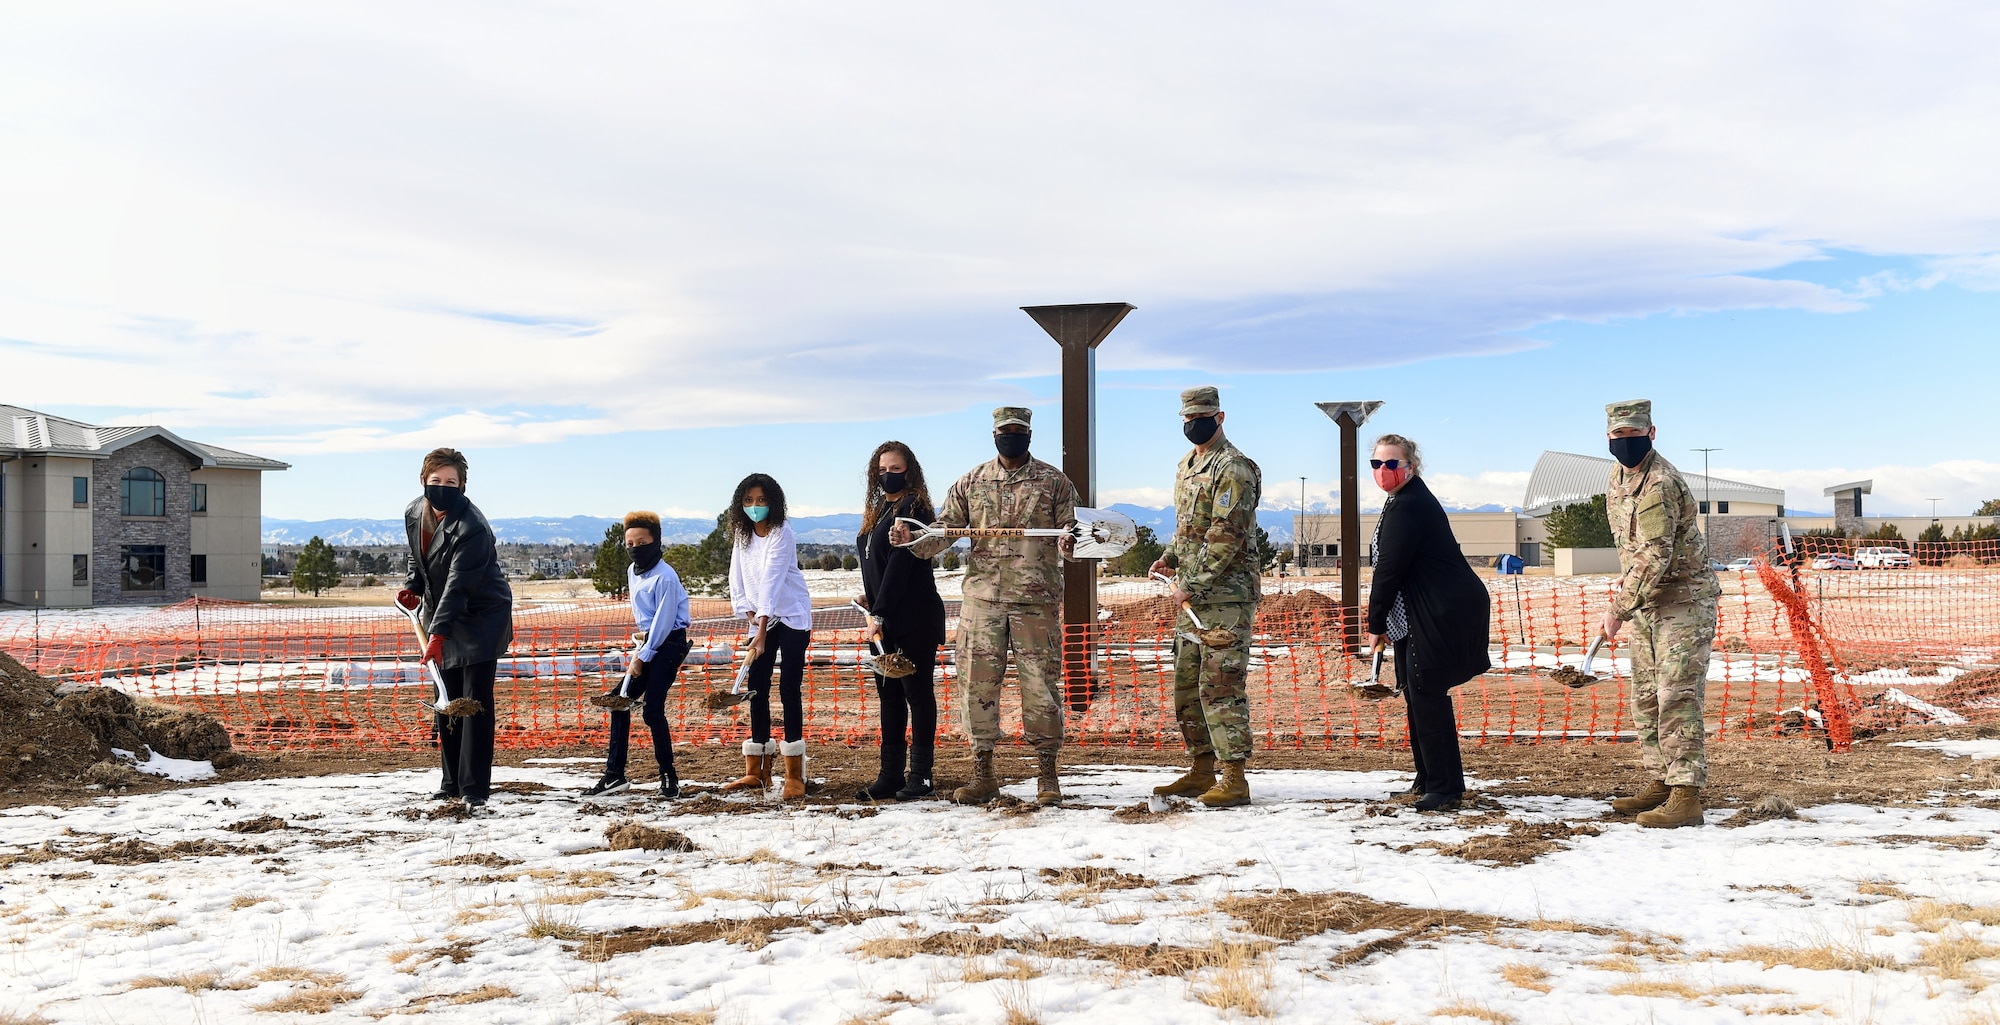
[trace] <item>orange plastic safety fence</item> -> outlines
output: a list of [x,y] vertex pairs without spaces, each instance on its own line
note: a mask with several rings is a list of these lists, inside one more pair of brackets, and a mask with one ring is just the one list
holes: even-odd
[[[1888,571],[1812,568],[1818,550],[1807,548],[1797,565],[1725,575],[1705,709],[1714,740],[1811,732],[1831,727],[1848,711],[1856,732],[1923,722],[1988,721],[2000,711],[2000,544],[1915,552],[1911,568]],[[407,622],[390,608],[303,608],[199,601],[159,609],[0,614],[0,649],[57,680],[112,686],[216,714],[246,749],[407,748],[431,744],[431,720],[418,705],[428,694]],[[1611,577],[1489,576],[1493,671],[1453,691],[1461,734],[1477,743],[1599,742],[1632,740],[1630,660],[1615,644],[1602,652],[1590,686],[1566,687],[1557,669],[1576,670],[1611,596]],[[1298,750],[1406,744],[1407,725],[1400,699],[1369,701],[1356,692],[1371,668],[1344,643],[1357,622],[1329,580],[1289,578],[1260,604],[1247,678],[1257,746]],[[618,679],[632,622],[625,602],[583,600],[518,606],[513,649],[499,666],[497,744],[539,749],[605,741],[606,715],[587,701]],[[1174,609],[1151,584],[1105,583],[1096,626],[1066,630],[1064,695],[1073,743],[1176,748]],[[804,688],[807,734],[815,743],[872,744],[878,709],[856,612],[831,607],[816,611]],[[733,681],[743,628],[722,603],[698,600],[690,655],[666,701],[677,743],[732,743],[748,735],[742,706],[712,715],[701,698]],[[955,659],[941,649],[936,684],[944,736],[960,736]],[[1011,697],[1003,726],[1020,729]]]

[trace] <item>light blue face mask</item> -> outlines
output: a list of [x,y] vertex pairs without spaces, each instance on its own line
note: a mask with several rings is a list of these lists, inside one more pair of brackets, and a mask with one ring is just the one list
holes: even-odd
[[754,523],[759,523],[767,518],[769,511],[768,505],[744,505],[743,510],[745,515]]

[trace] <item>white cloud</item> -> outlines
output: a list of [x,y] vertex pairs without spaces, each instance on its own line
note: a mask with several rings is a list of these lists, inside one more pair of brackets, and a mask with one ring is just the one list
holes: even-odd
[[[226,5],[13,11],[0,50],[0,194],[35,199],[0,204],[0,344],[12,402],[132,409],[129,419],[226,429],[272,454],[538,443],[632,429],[923,414],[1005,397],[1003,378],[1055,371],[1055,351],[1015,305],[1124,298],[1142,307],[1103,354],[1104,366],[1298,369],[1369,365],[1523,348],[1520,331],[1554,319],[1776,306],[1831,311],[1932,278],[1871,280],[1851,291],[1751,275],[1832,248],[1934,255],[1942,279],[1991,288],[2000,244],[2000,134],[1975,131],[2000,99],[2000,70],[1986,49],[2000,14],[1984,4],[1926,8],[1922,18],[1870,6],[1685,6],[1666,21],[1641,8],[1460,6],[1413,16],[1393,8],[1175,5],[718,5],[645,8]],[[1504,480],[1451,481],[1468,505],[1498,499]]]
[[1938,498],[1937,515],[1970,516],[1985,501],[2000,497],[2000,463],[1977,460],[1954,460],[1923,466],[1888,465],[1785,470],[1715,468],[1716,477],[1786,489],[1788,509],[1817,512],[1832,512],[1832,499],[1822,494],[1827,487],[1859,480],[1874,480],[1872,493],[1862,500],[1865,515],[1929,515],[1932,511],[1931,498]]

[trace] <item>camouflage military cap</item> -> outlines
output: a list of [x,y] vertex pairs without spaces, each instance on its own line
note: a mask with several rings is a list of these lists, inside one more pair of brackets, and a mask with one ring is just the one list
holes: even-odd
[[1202,386],[1184,390],[1181,394],[1181,416],[1205,416],[1220,412],[1218,388],[1212,386]]
[[1653,426],[1651,415],[1651,401],[1646,399],[1636,399],[1611,403],[1606,406],[1607,421],[1607,432],[1625,428],[1649,429]]
[[1032,411],[1025,407],[1010,407],[1004,406],[995,408],[993,412],[993,426],[996,431],[1009,425],[1016,424],[1026,427],[1031,427]]

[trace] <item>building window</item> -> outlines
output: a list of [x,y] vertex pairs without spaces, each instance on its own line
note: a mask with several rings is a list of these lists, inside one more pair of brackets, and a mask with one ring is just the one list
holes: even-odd
[[165,480],[158,472],[146,467],[135,467],[124,475],[121,481],[121,514],[127,516],[165,517]]
[[73,506],[86,506],[89,501],[89,477],[78,476],[73,478]]
[[192,554],[191,558],[190,571],[190,583],[196,585],[205,585],[207,581],[207,554]]
[[74,554],[72,558],[72,580],[73,586],[82,586],[89,584],[89,556],[85,554]]
[[207,484],[203,483],[193,483],[190,487],[190,511],[194,513],[205,513],[208,508]]
[[1699,514],[1706,515],[1709,513],[1709,503],[1706,501],[1698,501],[1697,504]]
[[1717,501],[1717,513],[1725,515],[1729,513],[1729,503],[1726,501]]
[[164,545],[121,546],[122,561],[121,589],[125,591],[164,591],[166,587],[166,550]]

